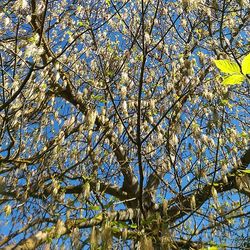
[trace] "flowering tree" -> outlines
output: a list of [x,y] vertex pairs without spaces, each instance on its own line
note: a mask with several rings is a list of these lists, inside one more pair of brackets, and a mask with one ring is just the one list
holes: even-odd
[[128,248],[145,249],[199,249],[231,247],[243,248],[249,234],[250,190],[249,174],[250,152],[248,148],[249,134],[249,76],[244,68],[241,84],[225,85],[214,61],[227,59],[237,65],[238,75],[242,73],[241,62],[249,52],[249,24],[250,11],[247,0],[127,0],[86,1],[76,0],[2,0],[0,4],[0,171],[0,193],[1,249],[31,249],[63,247],[67,249],[112,249],[124,249]]

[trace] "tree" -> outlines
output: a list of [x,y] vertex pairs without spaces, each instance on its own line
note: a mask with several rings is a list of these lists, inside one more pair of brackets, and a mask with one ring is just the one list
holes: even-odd
[[88,249],[127,249],[190,249],[243,248],[249,235],[249,205],[250,189],[248,165],[250,161],[249,136],[249,76],[244,68],[241,84],[225,85],[214,61],[227,59],[238,66],[238,76],[242,71],[242,60],[249,54],[249,23],[250,9],[246,0],[218,1],[192,0],[109,0],[103,1],[57,0],[2,0],[0,4],[0,66],[1,70],[0,101],[0,216],[2,225],[0,243],[1,249],[37,249],[44,248]]

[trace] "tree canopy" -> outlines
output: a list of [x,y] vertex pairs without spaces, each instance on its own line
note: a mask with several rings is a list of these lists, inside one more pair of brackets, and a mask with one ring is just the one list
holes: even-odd
[[250,38],[250,8],[247,0],[93,0],[1,0],[0,5],[0,211],[0,249],[189,249],[246,249],[250,237],[250,173],[249,124]]

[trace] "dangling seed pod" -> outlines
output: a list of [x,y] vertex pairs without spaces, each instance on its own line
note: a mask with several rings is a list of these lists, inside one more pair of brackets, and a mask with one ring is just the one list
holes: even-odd
[[167,215],[168,207],[168,201],[164,199],[162,203],[162,208],[164,217],[168,216]]
[[59,237],[60,236],[65,233],[66,229],[66,228],[63,221],[62,220],[58,220],[56,224],[56,228],[55,231],[56,229],[56,233]]
[[97,234],[95,226],[92,228],[92,231],[90,237],[90,244],[91,250],[92,250],[96,249],[98,245]]
[[145,234],[140,240],[140,249],[142,250],[146,249],[147,250],[154,250],[152,239],[153,238],[147,237]]
[[84,197],[85,199],[89,198],[90,194],[90,185],[87,181],[84,185]]
[[216,199],[218,198],[218,194],[216,189],[213,185],[211,189],[212,196],[215,200]]
[[195,210],[196,206],[196,200],[194,195],[192,195],[190,201],[190,206],[192,210]]
[[112,229],[109,223],[107,221],[104,226],[102,228],[101,236],[102,242],[104,249],[112,249]]
[[122,232],[122,238],[124,241],[127,240],[128,232],[127,228],[125,228]]

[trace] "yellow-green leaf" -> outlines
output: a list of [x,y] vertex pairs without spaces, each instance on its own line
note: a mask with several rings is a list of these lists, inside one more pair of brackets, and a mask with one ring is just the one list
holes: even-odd
[[218,247],[214,246],[210,247],[209,246],[208,250],[218,250]]
[[92,205],[94,206],[89,206],[89,208],[87,209],[97,211],[101,209],[100,206],[96,206]]
[[79,21],[78,24],[79,26],[83,26],[84,25],[82,21]]
[[248,170],[240,170],[240,171],[245,173],[250,174],[250,169],[246,169]]
[[6,216],[9,216],[11,213],[12,209],[10,205],[6,205],[4,208],[4,209]]
[[222,83],[225,85],[239,84],[243,82],[245,78],[245,76],[241,74],[234,74],[236,75],[232,75],[225,78]]
[[94,217],[94,219],[98,221],[102,221],[103,217],[102,213],[99,214]]
[[222,71],[220,72],[232,74],[238,74],[236,73],[240,74],[241,72],[240,73],[240,68],[238,64],[234,62],[232,62],[229,60],[214,60],[215,65]]
[[246,56],[245,56],[242,62],[242,71],[244,75],[249,74],[250,74],[250,53]]

